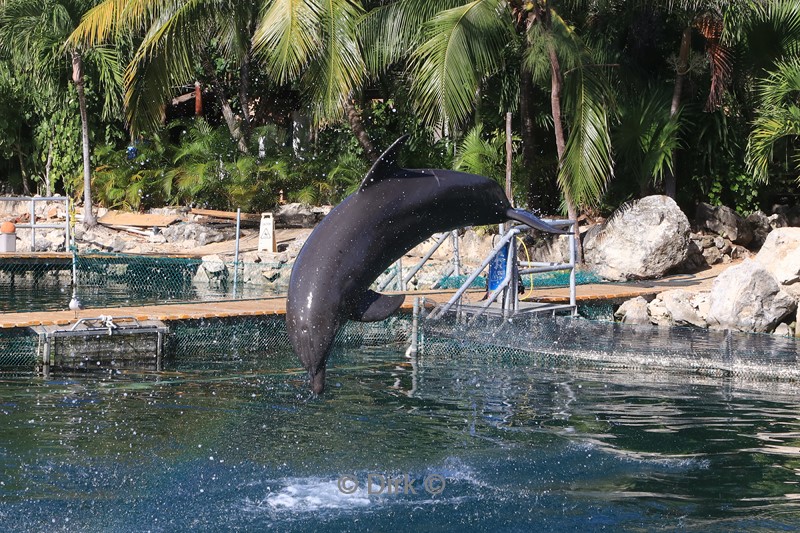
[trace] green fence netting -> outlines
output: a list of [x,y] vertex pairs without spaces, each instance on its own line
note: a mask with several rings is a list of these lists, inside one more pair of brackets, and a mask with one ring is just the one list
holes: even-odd
[[25,367],[32,368],[37,362],[38,336],[32,334],[25,330],[17,329],[0,330],[0,367]]
[[[160,256],[97,252],[82,252],[78,254],[40,254],[36,256],[0,257],[0,312],[16,312],[67,309],[73,289],[73,268],[78,297],[86,308],[119,307],[150,304],[267,297],[286,293],[292,266],[291,262],[236,262],[219,256],[195,257]],[[409,284],[409,288],[431,288],[455,289],[462,285],[468,276],[448,276],[437,273],[437,267],[427,265]],[[570,284],[568,271],[521,276],[525,288],[563,286]],[[386,290],[399,290],[397,266],[393,264],[377,282],[394,276]],[[580,270],[576,272],[576,283],[582,284],[599,282],[600,278],[592,272]],[[485,277],[479,277],[472,286],[486,287]],[[407,275],[411,267],[404,264],[403,273]]]
[[[192,368],[245,367],[250,361],[261,361],[272,356],[290,353],[291,349],[283,317],[279,316],[242,317],[168,321],[169,329],[164,341],[165,370],[173,369],[188,365]],[[92,360],[103,361],[102,367],[117,366],[134,350],[141,349],[142,341],[133,342],[122,337],[86,337],[61,338],[52,345],[51,360],[68,364],[76,363],[70,367],[82,370],[95,367],[81,363],[80,355],[72,352],[88,353],[85,343],[104,342],[101,353],[97,353],[97,346],[92,346]],[[335,349],[350,349],[362,346],[379,346],[408,341],[411,332],[410,317],[406,314],[401,314],[379,322],[371,323],[349,322],[341,329],[335,342]],[[25,328],[0,330],[0,368],[25,368],[31,370],[41,362],[42,350],[39,336]],[[290,363],[297,367],[300,363],[290,357]],[[154,353],[155,348],[151,345],[149,354]]]

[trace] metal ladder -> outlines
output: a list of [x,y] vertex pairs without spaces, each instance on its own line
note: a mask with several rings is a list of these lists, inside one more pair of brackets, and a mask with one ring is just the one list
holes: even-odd
[[[520,261],[517,253],[516,236],[530,228],[523,225],[513,225],[503,232],[500,240],[480,265],[469,276],[447,303],[436,308],[426,319],[432,320],[440,319],[449,312],[456,312],[459,317],[471,315],[470,323],[484,315],[500,316],[504,319],[508,319],[518,314],[569,311],[572,316],[577,315],[575,270],[576,262],[576,237],[575,233],[576,223],[572,220],[545,220],[548,224],[560,228],[568,228],[571,232],[569,243],[569,263],[554,263],[530,261]],[[554,271],[569,271],[569,303],[548,303],[519,301],[519,276]],[[504,276],[498,285],[488,293],[486,298],[478,303],[467,304],[462,301],[465,293],[475,280],[500,254],[505,252],[507,255]]]

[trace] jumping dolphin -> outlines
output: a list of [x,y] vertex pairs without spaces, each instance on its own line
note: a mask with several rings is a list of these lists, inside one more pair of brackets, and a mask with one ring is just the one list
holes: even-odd
[[524,211],[513,209],[500,186],[496,182],[485,177],[456,171],[432,169],[403,169],[396,166],[397,155],[408,137],[404,136],[393,143],[374,164],[363,180],[357,192],[350,195],[332,210],[311,233],[296,259],[289,282],[286,313],[286,326],[293,349],[309,373],[312,390],[319,395],[324,390],[327,359],[337,331],[347,319],[367,322],[383,320],[397,310],[404,300],[404,295],[383,295],[368,289],[378,276],[408,251],[435,233],[467,226],[500,223],[510,219],[549,233],[565,233]]

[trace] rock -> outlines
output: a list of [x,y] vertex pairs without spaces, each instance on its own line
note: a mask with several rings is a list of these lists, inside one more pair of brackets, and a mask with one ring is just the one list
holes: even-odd
[[702,292],[700,293],[695,293],[690,299],[690,303],[695,310],[698,316],[702,318],[707,324],[707,319],[710,308],[710,292]]
[[690,240],[688,245],[686,258],[681,266],[681,270],[685,272],[696,272],[708,266],[706,259],[702,252],[702,250],[698,245],[696,240]]
[[742,259],[750,257],[751,255],[750,251],[746,248],[742,246],[738,245],[733,245],[733,246],[730,252],[730,258],[735,260],[738,259]]
[[686,258],[689,240],[689,221],[672,199],[666,196],[650,196],[634,202],[618,211],[598,230],[590,229],[584,239],[585,260],[590,267],[602,277],[612,280],[656,278],[663,275],[669,270],[681,264]]
[[681,289],[676,289],[660,293],[656,297],[648,306],[648,310],[652,322],[658,325],[677,326],[689,326],[706,327],[706,322],[698,313],[691,301],[693,295]]
[[321,221],[334,207],[331,205],[325,205],[323,206],[316,206],[312,208],[312,212],[315,216],[317,222]]
[[614,315],[615,319],[626,324],[650,324],[650,319],[648,313],[648,302],[640,296],[626,301],[617,309]]
[[[415,261],[425,256],[436,243],[439,236],[438,236],[427,239],[409,251],[406,255],[411,257]],[[439,246],[430,259],[433,260],[445,261],[451,258],[453,253],[452,238],[448,235],[444,242]]]
[[302,236],[294,239],[288,246],[285,251],[285,253],[289,260],[294,260],[297,256],[301,250],[306,241],[308,236]]
[[710,295],[710,306],[707,319],[709,326],[715,329],[730,329],[754,332],[769,332],[788,315],[796,310],[796,302],[791,296],[782,290],[775,279],[759,261],[745,259],[743,263],[727,269],[713,283]]
[[[527,234],[523,241],[527,250],[527,255],[529,255],[532,261],[554,263],[568,263],[570,259],[569,254],[569,244],[572,236],[568,235],[540,234]],[[525,248],[521,248],[519,256],[526,261]]]
[[127,239],[122,235],[116,235],[113,239],[111,244],[111,248],[113,252],[122,252],[129,248],[129,244]]
[[462,265],[479,265],[489,254],[493,248],[493,238],[496,236],[485,233],[478,233],[473,228],[469,228],[464,233],[460,240],[459,249]]
[[223,271],[226,271],[226,267],[225,263],[219,255],[208,255],[202,257],[202,266],[205,271],[210,274],[217,275],[221,275]]
[[773,214],[768,217],[769,222],[773,230],[778,228],[785,227],[789,226],[788,221],[784,215],[778,214]]
[[235,227],[230,227],[216,228],[193,222],[188,222],[184,223],[177,223],[161,229],[161,233],[168,243],[182,244],[185,248],[201,246],[211,243],[235,239]]
[[800,228],[787,227],[777,229],[771,232],[756,257],[756,261],[763,265],[775,278],[783,290],[790,294],[796,301],[800,301]]
[[712,265],[718,263],[722,260],[723,255],[721,251],[716,246],[712,246],[703,250],[702,254],[705,260],[708,265]]
[[800,205],[791,206],[778,204],[773,206],[772,212],[784,217],[788,226],[796,227],[800,225]]
[[747,216],[745,220],[750,226],[753,233],[753,239],[749,245],[753,248],[760,248],[765,241],[767,236],[773,229],[767,216],[763,211],[757,211]]
[[746,246],[753,240],[753,232],[748,223],[739,215],[733,210],[725,206],[714,206],[704,203],[700,203],[696,208],[695,223],[699,228],[709,230],[717,234],[727,238],[734,243]]
[[783,336],[790,336],[791,332],[791,331],[788,324],[784,323],[780,323],[775,329],[773,332],[774,335]]
[[296,203],[289,203],[278,207],[274,214],[275,224],[285,227],[297,227],[306,228],[311,227],[317,222],[317,214],[313,211],[312,207],[306,204]]

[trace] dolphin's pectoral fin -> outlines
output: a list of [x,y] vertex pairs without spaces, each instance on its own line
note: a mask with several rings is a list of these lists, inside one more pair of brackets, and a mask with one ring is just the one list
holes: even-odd
[[406,134],[397,139],[389,148],[388,147],[375,162],[362,181],[359,190],[363,190],[369,186],[385,177],[392,176],[397,172],[398,168],[396,164],[398,153],[405,143],[409,136]]
[[362,322],[371,322],[384,320],[396,311],[401,305],[405,299],[405,295],[386,295],[380,294],[369,289],[356,304],[354,309],[350,316],[351,319]]
[[546,222],[526,211],[518,209],[508,208],[505,213],[508,218],[542,231],[550,233],[561,234],[566,234],[571,233],[556,227],[552,226]]

